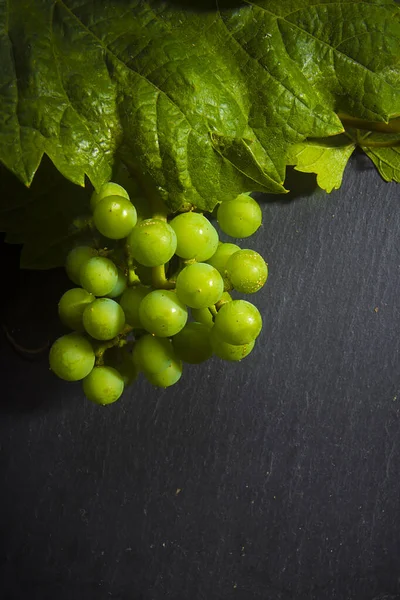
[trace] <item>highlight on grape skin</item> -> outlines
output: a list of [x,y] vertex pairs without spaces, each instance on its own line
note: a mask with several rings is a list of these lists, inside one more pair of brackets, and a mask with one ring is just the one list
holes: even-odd
[[[108,238],[98,245],[81,244],[70,250],[66,257],[66,272],[75,286],[64,293],[59,302],[59,315],[64,325],[74,330],[55,341],[50,351],[50,367],[57,376],[68,381],[82,381],[83,391],[89,401],[101,405],[111,405],[123,396],[124,390],[142,376],[155,387],[167,388],[177,383],[183,375],[183,363],[196,366],[214,356],[229,362],[240,361],[252,352],[262,326],[262,318],[257,308],[249,302],[235,298],[228,292],[255,293],[264,285],[268,276],[268,267],[263,258],[254,250],[241,248],[237,244],[220,241],[217,230],[205,215],[192,211],[169,215],[157,211],[152,214],[142,195],[130,198],[128,192],[117,183],[109,182],[91,196],[93,220],[86,218],[81,221]],[[244,237],[261,225],[261,212],[257,203],[246,193],[220,205],[217,213],[220,226],[227,234]]]

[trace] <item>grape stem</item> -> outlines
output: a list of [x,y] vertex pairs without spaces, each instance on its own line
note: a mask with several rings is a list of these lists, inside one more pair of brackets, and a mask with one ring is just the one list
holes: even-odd
[[213,306],[208,307],[210,312],[214,319],[217,315],[217,311],[218,313],[216,306],[213,305]]
[[124,346],[127,342],[125,338],[133,330],[132,326],[126,325],[120,334],[111,340],[99,345],[95,352],[96,362],[96,366],[102,366],[104,363],[104,355],[107,349],[117,346]]
[[153,287],[157,289],[172,289],[176,286],[172,282],[167,279],[165,272],[165,264],[160,266],[154,267],[152,269],[152,279]]
[[126,263],[128,274],[127,272],[128,278],[128,286],[132,286],[137,285],[140,283],[140,279],[136,273],[135,268],[133,264],[133,260],[129,246],[126,244],[124,248],[126,259]]

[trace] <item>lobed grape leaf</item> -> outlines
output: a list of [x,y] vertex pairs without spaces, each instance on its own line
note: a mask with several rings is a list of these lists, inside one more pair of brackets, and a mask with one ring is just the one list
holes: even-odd
[[[57,193],[49,189],[47,177],[41,177],[42,195],[34,183],[33,190],[4,195],[0,203],[0,229],[8,232],[7,240],[25,244],[21,264],[39,269],[59,264],[71,236],[82,235],[66,222],[84,211],[88,193],[76,191],[88,178],[95,188],[111,178],[122,160],[139,180],[161,195],[171,212],[191,204],[209,212],[219,202],[246,191],[284,193],[286,164],[295,164],[298,170],[317,172],[319,184],[329,191],[339,186],[353,144],[338,144],[347,121],[358,127],[372,120],[375,129],[400,123],[400,8],[391,0],[247,0],[241,9],[190,11],[155,0],[121,0],[112,3],[102,0],[0,0],[0,161],[25,184],[30,186],[43,157],[47,155],[63,176],[57,179]],[[400,167],[398,148],[368,148],[367,152],[385,177],[398,180]]]
[[43,155],[47,154],[65,177],[82,186],[87,175],[96,188],[110,177],[117,152],[138,173],[149,177],[173,211],[188,202],[208,211],[219,201],[245,190],[282,192],[288,147],[309,137],[326,137],[344,130],[336,112],[341,111],[357,117],[385,121],[400,114],[399,44],[400,40],[399,8],[394,3],[383,1],[259,0],[237,10],[197,13],[171,8],[154,1],[127,0],[111,3],[100,0],[84,3],[79,0],[0,0],[0,160],[26,184],[31,182]]
[[346,136],[342,135],[327,139],[309,140],[291,147],[288,156],[288,164],[294,165],[296,170],[307,173],[315,173],[317,176],[317,182],[320,187],[329,193],[334,189],[338,189],[341,185],[345,168],[350,157],[356,147],[356,143],[351,140]]
[[400,134],[394,134],[391,135],[379,133],[373,133],[365,139],[365,144],[393,144],[393,146],[369,146],[360,144],[364,151],[371,159],[377,168],[384,180],[389,181],[394,181],[400,184]]

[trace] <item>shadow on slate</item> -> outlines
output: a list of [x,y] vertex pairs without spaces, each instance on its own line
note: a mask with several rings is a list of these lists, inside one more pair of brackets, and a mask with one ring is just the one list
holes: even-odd
[[[397,303],[400,293],[398,234],[400,226],[399,186],[384,183],[374,169],[358,172],[357,155],[347,168],[342,188],[331,195],[305,192],[294,202],[265,202],[263,227],[247,243],[265,256],[271,269],[268,283],[253,299],[263,314],[264,328],[253,354],[239,364],[225,364],[217,360],[195,367],[187,366],[179,385],[167,390],[154,390],[141,379],[114,405],[102,409],[85,401],[78,385],[60,382],[47,371],[46,356],[35,362],[23,360],[8,344],[1,343],[2,382],[10,401],[23,405],[32,395],[43,400],[35,410],[4,411],[0,419],[0,598],[6,600],[164,600],[399,600],[400,522],[400,445],[400,322]],[[60,281],[47,283],[30,275],[16,291],[21,307],[27,298],[58,296]],[[41,331],[45,319],[32,309],[31,325]]]
[[[4,369],[3,378],[5,392],[0,397],[0,414],[4,414],[37,409],[45,403],[45,397],[40,389],[33,387],[29,384],[29,379],[42,372],[43,378],[49,377],[48,385],[51,385],[52,376],[49,372],[48,361],[48,350],[53,340],[67,331],[59,321],[57,311],[58,301],[62,294],[71,284],[62,269],[42,271],[19,270],[20,246],[7,244],[2,239],[0,249],[3,261],[3,277],[7,284],[7,294],[1,294],[1,334],[0,344],[2,355],[8,356],[7,363],[8,368]],[[19,386],[27,384],[26,393],[19,393]]]

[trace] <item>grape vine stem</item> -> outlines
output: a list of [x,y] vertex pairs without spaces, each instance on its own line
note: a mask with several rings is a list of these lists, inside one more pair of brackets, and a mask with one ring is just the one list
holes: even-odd
[[161,265],[152,268],[152,281],[154,289],[172,289],[176,286],[167,279],[165,271],[165,265]]
[[126,336],[134,329],[130,326],[126,325],[120,334],[111,340],[105,342],[99,345],[95,352],[96,362],[96,366],[102,366],[104,363],[104,355],[107,349],[117,346],[121,346],[126,344]]

